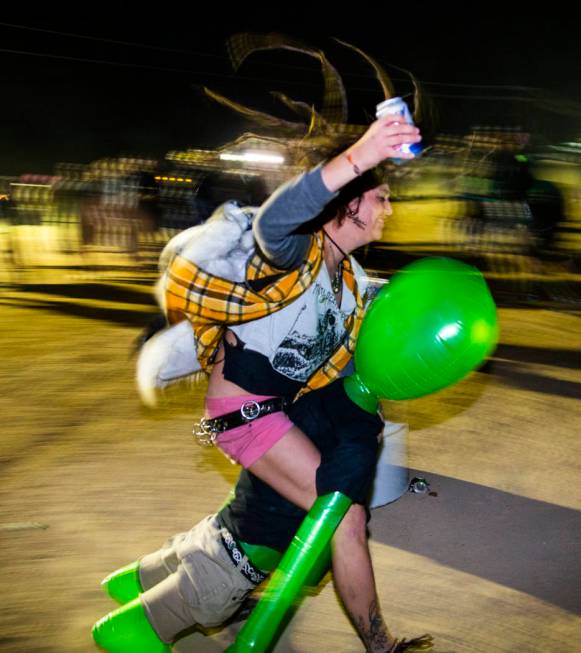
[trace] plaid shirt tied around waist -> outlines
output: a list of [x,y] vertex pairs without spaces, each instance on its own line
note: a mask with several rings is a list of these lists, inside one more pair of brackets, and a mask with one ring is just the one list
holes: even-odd
[[[188,318],[192,325],[196,339],[197,357],[203,370],[209,372],[216,352],[228,325],[242,323],[265,317],[283,308],[299,297],[315,280],[323,263],[323,251],[324,235],[321,230],[313,236],[308,252],[301,266],[291,271],[275,268],[256,253],[249,260],[246,270],[246,282],[232,281],[210,274],[179,254],[174,257],[169,267],[165,292],[168,319],[171,325]],[[311,390],[323,387],[339,376],[353,354],[357,337],[364,314],[364,301],[359,292],[350,257],[343,259],[343,279],[356,300],[356,309],[346,320],[344,337],[328,360],[312,374],[296,398]]]

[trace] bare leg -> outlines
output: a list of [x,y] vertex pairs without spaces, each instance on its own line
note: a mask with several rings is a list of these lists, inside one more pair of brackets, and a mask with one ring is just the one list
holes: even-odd
[[[367,538],[365,509],[359,505],[353,505],[346,514],[335,535],[333,542],[333,569],[335,585],[347,612],[370,653],[385,653],[395,641],[391,635],[380,613]],[[298,428],[294,428],[289,432],[249,469],[254,474],[292,502],[306,510],[310,509],[316,497],[316,470],[320,462],[320,454],[313,444]]]
[[287,499],[307,511],[311,508],[317,496],[315,480],[315,474],[321,460],[320,452],[301,430],[295,426],[249,468],[251,472]]
[[344,606],[366,647],[369,653],[386,653],[395,642],[382,617],[376,591],[375,582],[368,544],[365,509],[361,505],[353,504],[335,534],[333,542],[333,566],[334,582]]

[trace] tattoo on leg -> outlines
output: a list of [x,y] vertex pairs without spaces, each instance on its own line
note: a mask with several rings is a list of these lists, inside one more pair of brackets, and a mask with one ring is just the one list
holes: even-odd
[[389,650],[390,644],[387,629],[380,612],[377,600],[375,598],[370,604],[368,616],[368,624],[365,623],[361,616],[358,620],[358,629],[369,652],[377,653]]

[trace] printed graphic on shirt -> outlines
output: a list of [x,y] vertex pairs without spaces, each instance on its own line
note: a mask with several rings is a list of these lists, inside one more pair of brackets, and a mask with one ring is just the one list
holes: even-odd
[[304,381],[329,358],[341,341],[345,333],[344,322],[349,315],[339,309],[332,292],[317,283],[313,289],[317,308],[316,313],[301,311],[289,333],[281,342],[271,362],[274,369],[278,372],[294,380]]

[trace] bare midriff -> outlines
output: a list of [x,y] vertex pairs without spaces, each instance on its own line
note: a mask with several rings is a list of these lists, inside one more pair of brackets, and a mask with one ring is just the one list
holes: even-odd
[[[215,363],[209,378],[207,394],[207,397],[214,398],[230,397],[235,396],[252,395],[241,387],[234,383],[225,379],[223,374],[225,350],[223,342],[221,342],[216,357],[217,362]],[[236,340],[233,333],[227,330],[225,336],[230,344],[235,344]]]

